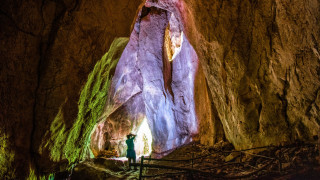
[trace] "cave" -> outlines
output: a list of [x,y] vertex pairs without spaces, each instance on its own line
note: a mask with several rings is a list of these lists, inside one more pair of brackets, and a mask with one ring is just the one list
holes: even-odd
[[[135,179],[141,176],[178,179],[258,179],[263,178],[306,179],[319,179],[320,165],[319,147],[320,139],[320,0],[289,1],[261,0],[210,1],[206,0],[107,0],[103,1],[77,0],[30,0],[26,1],[4,0],[0,4],[0,58],[0,179]],[[130,133],[137,135],[134,141],[137,162],[132,165],[142,172],[128,170],[126,136]],[[144,161],[147,168],[143,168]]]

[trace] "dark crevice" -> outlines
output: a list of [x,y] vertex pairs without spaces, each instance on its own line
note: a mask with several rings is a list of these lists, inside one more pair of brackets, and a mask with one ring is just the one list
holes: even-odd
[[57,9],[55,13],[55,17],[52,23],[52,28],[49,34],[47,42],[46,43],[45,37],[41,36],[40,37],[39,52],[40,58],[38,63],[37,72],[37,82],[35,90],[34,98],[33,111],[33,117],[31,133],[30,146],[30,152],[32,160],[34,163],[35,169],[39,169],[35,159],[40,156],[38,153],[37,147],[33,147],[35,146],[35,142],[34,141],[37,125],[37,114],[38,94],[41,82],[42,75],[44,74],[46,65],[46,61],[49,54],[49,52],[53,44],[61,24],[61,21],[67,11],[67,7],[62,4],[63,3],[58,3],[57,5]]
[[144,5],[141,11],[140,22],[141,20],[141,19],[148,15],[150,12],[151,10],[152,9],[145,6]]
[[315,49],[318,51],[319,51],[319,46],[317,41],[313,33],[312,35],[311,33],[312,37],[311,35],[312,41],[314,44]]
[[[273,41],[274,35],[279,35],[279,29],[277,24],[276,21],[277,11],[276,13],[277,7],[276,3],[277,2],[273,1],[271,7],[271,14],[272,12],[271,16],[272,20],[271,18],[271,25],[267,27],[267,35],[269,38],[269,43],[270,53],[272,57],[273,51]],[[280,43],[282,48],[283,46],[280,38]],[[279,37],[281,36],[277,36]]]
[[288,103],[287,96],[288,90],[290,85],[288,79],[288,70],[286,70],[286,75],[285,75],[286,77],[284,83],[283,93],[281,97],[280,98],[282,102],[282,111],[285,119],[285,123],[286,123],[288,129],[290,129],[290,125],[288,115]]
[[[169,22],[165,31],[165,34],[163,38],[162,54],[163,54],[162,60],[163,62],[163,74],[164,84],[165,90],[171,94],[173,102],[174,104],[174,94],[172,88],[172,75],[173,71],[172,62],[169,61],[168,53],[171,53],[166,51],[168,51],[166,47],[166,39],[169,39],[170,43],[169,47],[171,44],[170,37],[167,36],[171,36],[167,33],[170,31],[170,26]],[[167,16],[168,22],[169,20]]]
[[[288,90],[290,86],[288,79],[288,70],[286,70],[286,75],[285,75],[286,77],[284,81],[284,86],[282,91],[282,95],[278,94],[277,93],[277,97],[281,100],[282,104],[282,115],[284,116],[284,120],[287,127],[287,130],[290,130],[291,127],[288,116],[288,103],[287,96]],[[289,134],[290,139],[292,139],[292,134]],[[289,70],[290,72],[290,69]]]
[[257,125],[257,127],[256,131],[259,132],[260,130],[260,120],[262,108],[262,104],[260,103],[258,107],[258,111],[259,117]]

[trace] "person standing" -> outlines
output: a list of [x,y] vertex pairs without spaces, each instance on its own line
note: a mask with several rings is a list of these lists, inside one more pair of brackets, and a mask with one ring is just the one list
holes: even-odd
[[[133,161],[133,163],[136,163],[136,154],[134,148],[134,140],[136,136],[137,135],[134,135],[130,133],[130,134],[127,135],[127,141],[126,139],[127,149],[127,155],[126,157],[128,158],[129,168],[131,171],[131,161]],[[137,168],[135,165],[134,170],[137,170]]]

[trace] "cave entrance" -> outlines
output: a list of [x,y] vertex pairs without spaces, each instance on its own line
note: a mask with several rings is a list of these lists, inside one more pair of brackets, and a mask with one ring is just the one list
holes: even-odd
[[141,124],[138,130],[136,135],[137,135],[134,142],[135,142],[135,150],[138,157],[140,157],[143,155],[150,155],[152,151],[152,136],[151,131],[148,124],[146,117]]

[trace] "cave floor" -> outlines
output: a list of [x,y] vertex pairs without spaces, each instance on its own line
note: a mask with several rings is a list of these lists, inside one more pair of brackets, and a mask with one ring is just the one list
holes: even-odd
[[[157,161],[145,159],[144,164],[167,167],[177,167],[181,170],[174,170],[159,168],[155,168],[145,167],[142,172],[142,176],[148,176],[143,179],[235,179],[320,179],[320,167],[318,161],[318,146],[297,146],[258,150],[253,150],[243,155],[237,152],[233,152],[233,147],[230,143],[221,142],[212,147],[205,146],[198,143],[191,143],[176,149],[161,159],[171,161]],[[70,179],[139,179],[139,170],[128,170],[126,159],[110,159],[101,157],[83,162],[76,166]],[[271,158],[281,157],[281,169],[278,161]],[[192,157],[197,158],[192,161],[178,161],[191,159]],[[151,157],[158,157],[154,153]],[[251,154],[257,154],[260,156],[254,156]],[[138,160],[140,164],[140,157]],[[191,169],[194,169],[193,173]]]

